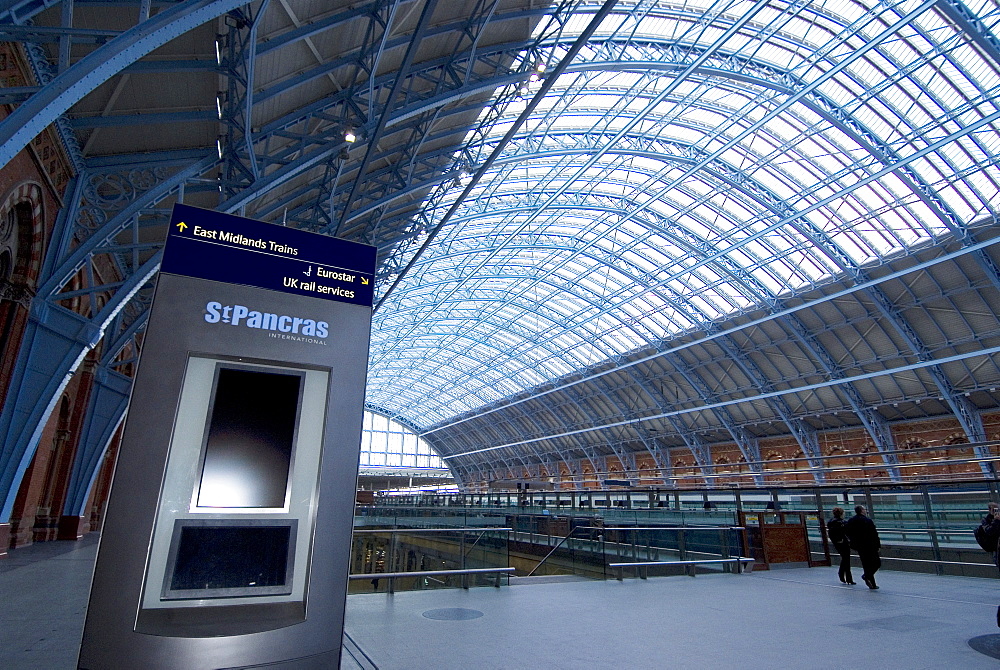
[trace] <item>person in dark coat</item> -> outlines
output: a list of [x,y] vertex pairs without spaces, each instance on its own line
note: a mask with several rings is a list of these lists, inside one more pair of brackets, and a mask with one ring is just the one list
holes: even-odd
[[846,534],[846,523],[843,518],[844,509],[838,506],[832,509],[833,518],[827,524],[828,535],[836,550],[840,555],[840,562],[838,574],[840,581],[850,585],[854,585],[851,569],[851,560],[850,551],[851,547]]
[[878,589],[875,579],[875,574],[881,566],[881,559],[879,553],[881,546],[879,536],[874,522],[868,517],[864,506],[858,505],[855,509],[856,514],[845,523],[845,530],[851,546],[858,554],[863,568],[862,579],[870,589]]
[[992,553],[995,565],[1000,569],[1000,553],[997,549],[997,545],[1000,540],[1000,507],[997,503],[991,502],[988,506],[988,513],[982,520],[981,524],[990,544],[993,548]]
[[[992,554],[995,565],[1000,569],[1000,548],[997,543],[1000,543],[1000,505],[994,502],[990,502],[988,506],[988,511],[986,516],[982,519],[981,524],[983,533],[986,539],[984,547],[992,547]],[[1000,628],[1000,606],[998,606],[997,613],[997,624]]]

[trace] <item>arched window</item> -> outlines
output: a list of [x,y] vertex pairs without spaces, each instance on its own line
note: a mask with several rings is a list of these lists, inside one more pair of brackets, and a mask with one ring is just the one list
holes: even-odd
[[446,464],[431,448],[428,443],[420,438],[412,431],[401,424],[381,414],[365,411],[362,436],[360,466],[364,468],[376,467],[383,468],[447,470]]

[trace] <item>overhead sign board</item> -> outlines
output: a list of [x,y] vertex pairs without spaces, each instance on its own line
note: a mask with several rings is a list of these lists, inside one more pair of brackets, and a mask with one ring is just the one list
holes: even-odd
[[300,295],[366,306],[373,305],[376,248],[340,239],[189,206],[175,205],[161,265],[161,272],[262,288]]

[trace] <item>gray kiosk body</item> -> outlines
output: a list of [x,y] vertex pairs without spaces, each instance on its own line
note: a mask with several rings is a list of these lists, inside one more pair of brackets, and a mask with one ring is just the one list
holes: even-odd
[[242,667],[337,668],[340,660],[370,328],[375,248],[178,204],[172,220],[116,467],[96,564],[79,664],[80,668],[158,668],[187,670]]

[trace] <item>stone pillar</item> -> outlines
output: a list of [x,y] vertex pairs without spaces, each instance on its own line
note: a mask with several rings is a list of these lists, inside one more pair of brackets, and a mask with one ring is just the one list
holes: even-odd
[[59,517],[58,531],[56,539],[61,540],[80,540],[90,529],[90,521],[89,517],[81,516],[64,516]]

